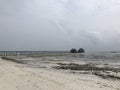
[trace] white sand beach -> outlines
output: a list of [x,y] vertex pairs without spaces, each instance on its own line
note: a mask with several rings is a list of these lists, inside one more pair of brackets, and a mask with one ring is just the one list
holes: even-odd
[[120,90],[120,82],[119,80],[103,79],[94,75],[83,74],[79,74],[69,73],[65,71],[61,70],[48,69],[44,68],[35,68],[27,67],[26,65],[22,64],[15,63],[10,61],[7,61],[0,59],[0,90]]

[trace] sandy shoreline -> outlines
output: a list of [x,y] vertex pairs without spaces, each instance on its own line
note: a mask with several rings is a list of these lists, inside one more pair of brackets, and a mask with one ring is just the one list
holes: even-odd
[[20,64],[9,61],[7,61],[0,59],[0,90],[120,90],[120,84],[119,80],[103,79],[96,76],[95,75],[81,74],[68,73],[68,72],[63,70],[59,70],[43,68],[32,68],[27,66],[23,64]]

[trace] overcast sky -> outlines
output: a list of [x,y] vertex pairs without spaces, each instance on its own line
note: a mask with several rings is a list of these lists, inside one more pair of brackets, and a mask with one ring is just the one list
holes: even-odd
[[81,47],[88,51],[111,51],[120,50],[120,0],[0,0],[0,50],[54,50],[68,50],[74,47],[75,48],[77,49]]

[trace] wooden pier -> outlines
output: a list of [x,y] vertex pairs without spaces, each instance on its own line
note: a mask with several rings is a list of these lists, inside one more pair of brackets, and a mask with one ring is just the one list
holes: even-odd
[[16,56],[23,55],[27,56],[38,55],[50,55],[55,54],[53,55],[58,54],[64,54],[68,52],[66,51],[0,51],[0,56]]

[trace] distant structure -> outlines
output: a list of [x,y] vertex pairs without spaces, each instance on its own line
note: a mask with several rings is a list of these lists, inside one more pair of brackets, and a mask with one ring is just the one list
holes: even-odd
[[77,53],[77,50],[74,48],[69,51],[72,53]]
[[73,47],[70,51],[70,53],[85,53],[85,50],[82,48],[81,47],[78,51],[74,48]]
[[85,50],[82,48],[81,47],[78,51],[78,53],[85,53]]
[[50,55],[61,55],[67,53],[69,51],[0,51],[0,56],[21,56],[19,55],[23,56],[21,55],[26,56],[37,56]]

